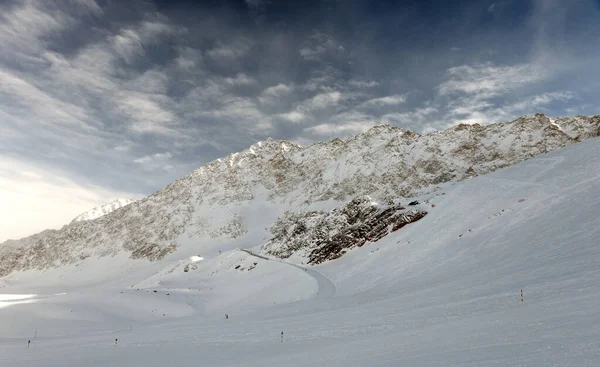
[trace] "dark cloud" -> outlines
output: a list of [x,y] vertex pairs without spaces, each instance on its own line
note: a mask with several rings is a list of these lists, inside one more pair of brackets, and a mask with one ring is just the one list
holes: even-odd
[[304,1],[300,2],[255,0],[223,1],[167,1],[65,0],[49,2],[16,0],[0,3],[0,154],[63,174],[81,184],[94,184],[111,190],[148,194],[210,160],[244,148],[269,136],[304,143],[362,132],[375,124],[387,123],[422,132],[440,129],[462,122],[485,123],[508,120],[526,113],[544,112],[557,115],[597,113],[599,78],[595,68],[600,58],[595,45],[600,28],[598,4],[592,1],[567,2],[555,0],[505,1]]

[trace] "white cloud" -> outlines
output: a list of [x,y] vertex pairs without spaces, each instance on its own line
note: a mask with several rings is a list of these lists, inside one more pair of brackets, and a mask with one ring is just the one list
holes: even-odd
[[433,107],[422,107],[411,111],[400,113],[396,113],[386,114],[381,117],[382,123],[389,124],[417,125],[422,125],[427,122],[428,118],[435,113],[438,112],[438,109]]
[[135,163],[141,164],[145,164],[152,163],[158,161],[163,161],[172,158],[172,154],[169,152],[165,152],[167,153],[158,153],[151,155],[145,156],[134,160]]
[[317,125],[304,130],[314,135],[333,137],[331,136],[342,137],[361,133],[376,125],[372,122],[368,123],[363,122],[353,121],[354,122],[340,123],[328,123]]
[[143,55],[144,53],[142,41],[138,34],[132,30],[122,30],[120,34],[114,37],[113,44],[116,51],[127,63],[132,63],[138,57]]
[[553,72],[542,63],[535,63],[500,66],[489,63],[473,65],[464,65],[447,70],[447,80],[437,87],[438,96],[447,100],[447,126],[462,123],[472,124],[477,123],[482,124],[510,120],[521,114],[527,114],[548,100],[566,97],[552,94],[541,95],[531,100],[527,97],[517,102],[511,102],[511,93],[518,91],[522,94],[527,94],[526,92],[552,76]]
[[48,12],[41,9],[43,2],[31,1],[23,1],[8,12],[0,13],[0,48],[5,51],[10,50],[16,53],[21,53],[21,58],[27,55],[36,56],[43,47],[42,37],[58,32],[66,28],[75,23],[74,19],[62,12]]
[[344,89],[343,74],[340,70],[331,66],[327,66],[322,70],[312,74],[314,74],[311,78],[302,85],[301,89],[310,92],[314,92],[318,91],[323,92],[329,92],[334,91],[340,89]]
[[18,239],[48,229],[56,229],[69,222],[76,216],[94,207],[105,204],[119,197],[139,197],[139,194],[127,193],[96,187],[84,186],[56,173],[40,167],[35,166],[27,162],[0,156],[0,200],[3,210],[0,211],[0,242],[9,239]]
[[348,82],[348,84],[354,87],[361,88],[371,88],[376,87],[380,84],[378,82],[374,81],[364,81],[356,80],[352,80]]
[[203,63],[203,58],[201,50],[189,47],[183,47],[178,50],[179,56],[175,59],[175,63],[179,69],[189,72],[194,71],[199,72],[201,67]]
[[569,91],[557,91],[535,95],[524,98],[517,102],[502,104],[498,105],[490,102],[482,101],[476,103],[459,105],[451,109],[448,115],[449,120],[453,126],[460,123],[473,124],[484,124],[496,122],[508,121],[523,115],[541,112],[549,105],[556,102],[565,102],[576,98],[575,94]]
[[163,170],[170,171],[175,168],[169,163],[173,155],[169,152],[164,153],[158,153],[141,157],[133,160],[133,162],[141,166],[144,170],[149,171]]
[[438,93],[443,96],[451,95],[459,93],[473,95],[479,99],[491,98],[505,93],[516,88],[543,80],[548,74],[547,70],[538,65],[532,64],[522,64],[511,66],[497,66],[489,63],[474,65],[464,65],[447,69],[447,76],[448,80],[439,85],[438,89]]
[[134,28],[122,29],[119,34],[113,38],[113,46],[116,52],[128,63],[132,63],[145,54],[145,46],[157,43],[162,40],[162,36],[174,33],[176,28],[160,21],[143,21]]
[[265,133],[271,130],[272,126],[272,122],[270,118],[257,109],[256,105],[251,99],[243,97],[239,97],[231,95],[219,95],[220,104],[212,105],[212,109],[197,112],[195,115],[204,118],[213,118],[227,121],[233,123],[241,128],[254,130],[253,132]]
[[121,152],[127,152],[131,150],[131,146],[129,145],[119,145],[114,147],[114,150]]
[[569,91],[559,91],[555,92],[551,92],[533,96],[509,106],[509,110],[514,112],[530,110],[532,113],[531,109],[538,108],[549,104],[556,101],[560,101],[564,102],[575,98],[576,97],[574,93]]
[[304,59],[309,60],[319,60],[321,55],[325,54],[327,50],[322,46],[318,45],[312,48],[308,47],[304,47],[299,50],[299,53]]
[[306,103],[306,107],[311,110],[322,109],[326,108],[330,106],[337,105],[342,98],[342,94],[336,90],[332,92],[322,93],[317,95],[313,97]]
[[134,132],[141,133],[151,133],[169,135],[177,135],[177,132],[170,125],[175,119],[174,113],[160,106],[160,104],[152,100],[150,96],[138,93],[122,91],[118,94],[114,102],[120,112],[131,119],[129,128]]
[[30,115],[36,119],[42,124],[76,124],[87,118],[87,114],[82,108],[62,101],[54,97],[23,79],[7,71],[0,68],[0,96],[4,95],[7,100],[12,102],[8,105],[4,105],[8,111],[12,107],[20,105],[27,108]]
[[79,12],[90,13],[97,15],[101,15],[104,13],[101,7],[97,4],[95,0],[71,0],[71,3],[75,9],[79,11]]
[[281,101],[284,97],[288,96],[293,91],[293,87],[283,84],[279,84],[265,89],[258,98],[259,102],[264,105],[272,105],[276,104]]
[[326,54],[336,55],[346,51],[345,47],[327,34],[321,32],[317,32],[311,35],[303,47],[301,47],[298,51],[301,57],[307,60],[319,61]]
[[241,57],[247,53],[250,49],[249,45],[243,41],[239,40],[235,42],[230,44],[219,44],[215,47],[207,51],[208,56],[217,62],[225,62],[235,60]]
[[253,78],[247,76],[247,75],[243,73],[239,73],[233,78],[229,77],[224,79],[225,83],[232,86],[244,86],[257,84],[257,81]]
[[261,94],[262,97],[280,97],[288,94],[292,91],[291,87],[284,84],[279,84],[265,89]]
[[277,115],[277,117],[281,118],[288,121],[296,123],[304,121],[310,119],[310,116],[305,113],[298,110],[294,110],[296,111],[290,111],[290,112]]
[[378,124],[379,123],[379,119],[361,112],[352,110],[334,116],[329,122],[306,128],[304,131],[316,136],[329,137],[342,137],[361,133]]
[[[53,65],[55,69],[49,78],[55,77],[68,82],[97,92],[101,92],[116,88],[116,82],[112,78],[115,68],[114,64],[115,60],[115,55],[105,45],[97,44],[86,47],[82,50],[71,60],[66,64]],[[61,75],[56,75],[57,69],[60,71]]]
[[389,96],[381,97],[372,99],[367,101],[362,104],[362,106],[369,107],[373,107],[393,106],[405,103],[406,101],[406,95],[391,95]]
[[158,70],[148,70],[128,84],[130,88],[135,90],[139,92],[151,94],[166,94],[167,90],[168,82],[168,77],[165,73]]

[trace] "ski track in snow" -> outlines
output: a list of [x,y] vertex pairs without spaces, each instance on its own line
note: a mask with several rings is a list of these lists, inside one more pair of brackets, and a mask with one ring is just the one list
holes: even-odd
[[315,298],[318,299],[329,298],[334,296],[336,292],[336,287],[334,283],[328,278],[317,270],[297,264],[292,263],[279,259],[257,254],[252,251],[245,249],[239,249],[242,251],[250,255],[264,260],[273,261],[288,265],[294,267],[303,271],[310,276],[314,278],[317,282],[318,286],[318,290]]

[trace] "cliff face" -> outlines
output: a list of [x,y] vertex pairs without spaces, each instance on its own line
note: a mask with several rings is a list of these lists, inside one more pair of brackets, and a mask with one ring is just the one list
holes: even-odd
[[406,225],[419,220],[427,214],[428,206],[422,206],[417,202],[409,202],[408,209],[400,203],[394,203],[390,205],[383,205],[372,201],[370,197],[364,196],[354,199],[344,206],[328,211],[288,212],[281,216],[270,229],[273,236],[261,249],[266,254],[282,258],[287,258],[295,254],[306,259],[309,264],[316,264],[335,259],[343,255],[347,250],[364,245],[367,241],[376,242],[390,233],[400,229]]
[[378,126],[352,138],[302,147],[286,141],[269,140],[255,144],[246,150],[209,163],[150,196],[93,220],[73,222],[60,230],[0,244],[0,277],[16,270],[41,269],[73,263],[90,256],[109,256],[125,250],[133,258],[157,260],[175,251],[185,239],[220,238],[236,238],[249,233],[247,208],[256,208],[266,203],[278,208],[275,217],[287,211],[302,211],[304,206],[329,200],[342,204],[364,195],[378,202],[393,204],[395,198],[412,196],[424,189],[446,181],[460,180],[490,172],[558,148],[600,135],[600,116],[559,118],[555,119],[540,115],[519,118],[511,122],[489,125],[460,125],[441,132],[423,135],[388,126]]

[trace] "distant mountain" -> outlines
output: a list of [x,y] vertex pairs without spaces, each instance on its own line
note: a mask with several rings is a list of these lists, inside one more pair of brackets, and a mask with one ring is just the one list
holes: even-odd
[[79,215],[73,219],[71,223],[75,222],[92,220],[108,214],[112,212],[117,209],[121,208],[135,201],[135,200],[127,198],[120,198],[100,207],[96,207],[86,212]]
[[[0,276],[19,270],[48,268],[77,262],[91,256],[109,256],[124,252],[134,259],[158,260],[182,248],[197,248],[210,239],[237,239],[247,245],[265,244],[274,233],[265,230],[265,224],[286,223],[276,219],[284,214],[290,219],[290,213],[320,211],[315,217],[319,220],[329,215],[347,222],[353,217],[339,217],[346,209],[330,214],[326,212],[367,194],[372,201],[390,206],[397,205],[398,197],[411,197],[442,183],[461,180],[488,173],[550,151],[591,138],[600,136],[600,116],[555,118],[536,113],[510,122],[487,125],[459,125],[443,131],[424,135],[385,125],[375,127],[366,132],[347,139],[337,139],[304,147],[289,142],[269,139],[258,143],[243,151],[209,163],[150,196],[93,220],[75,221],[59,230],[0,245]],[[336,243],[320,243],[312,249],[315,262],[330,259],[343,251]],[[281,252],[290,257],[290,248],[279,249],[280,243],[272,240],[265,249],[274,254]],[[385,218],[396,226],[401,215],[418,215],[400,211],[399,206]],[[361,213],[365,213],[365,221],[370,222],[381,214],[361,204]],[[279,239],[288,239],[288,233],[274,227]],[[342,235],[355,233],[353,228],[339,227]],[[334,254],[318,252],[333,246]],[[309,238],[321,241],[319,235],[305,234]],[[377,231],[360,235],[381,235]],[[315,229],[328,227],[321,223]],[[350,246],[358,246],[362,238]]]

